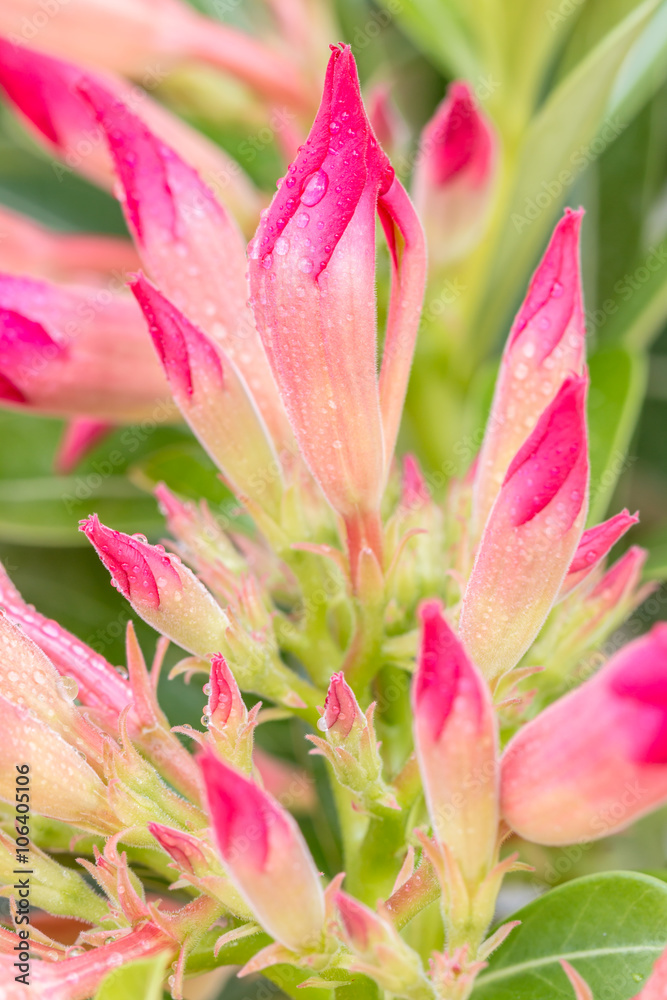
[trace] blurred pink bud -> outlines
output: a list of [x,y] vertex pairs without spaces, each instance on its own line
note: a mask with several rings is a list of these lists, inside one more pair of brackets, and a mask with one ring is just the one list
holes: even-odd
[[0,738],[0,798],[7,802],[15,803],[17,765],[30,767],[31,806],[34,812],[95,833],[115,833],[121,826],[109,807],[105,785],[79,749],[36,716],[29,708],[17,705],[0,694],[0,712],[2,716],[2,734]]
[[39,412],[61,415],[76,413],[113,421],[138,421],[161,411],[164,419],[174,414],[166,381],[148,343],[140,310],[130,297],[91,287],[52,285],[46,282],[0,274],[0,399],[9,403],[20,404]]
[[[349,46],[334,47],[327,71],[322,102],[306,144],[301,147],[249,247],[252,302],[260,333],[301,451],[332,506],[347,522],[353,575],[359,551],[368,544],[381,562],[377,512],[394,446],[414,345],[423,290],[425,256],[421,231],[411,204],[374,136],[362,104],[355,64]],[[380,215],[389,243],[393,266],[392,297],[380,377],[378,383],[375,286],[375,213]]]
[[403,472],[401,488],[401,506],[405,512],[416,510],[424,506],[430,500],[430,493],[422,471],[416,458],[410,454],[405,454],[403,458]]
[[264,424],[237,368],[219,347],[195,326],[149,282],[141,274],[132,284],[132,290],[144,314],[176,402],[198,439],[222,472],[239,499],[250,496],[273,520],[279,520],[282,490],[281,469]]
[[560,963],[568,978],[574,991],[576,1000],[594,1000],[593,993],[585,979],[581,975],[567,960],[561,960]]
[[183,648],[199,656],[209,655],[212,651],[224,647],[229,621],[225,613],[187,567],[174,554],[167,554],[162,546],[148,544],[144,536],[129,536],[102,525],[94,514],[80,522],[81,530],[93,545],[112,578],[112,583],[128,600],[143,619]]
[[667,949],[655,964],[651,976],[635,999],[636,1000],[663,1000],[667,994]]
[[506,344],[497,380],[494,398],[475,474],[474,493],[474,512],[477,534],[481,534],[494,501],[513,458],[535,427],[544,409],[560,391],[563,381],[573,373],[579,375],[583,373],[585,354],[585,322],[581,284],[580,251],[580,230],[584,210],[567,210],[555,229],[543,258],[533,276],[524,302],[518,313]]
[[[148,274],[172,301],[183,302],[188,319],[216,340],[241,372],[278,448],[292,441],[285,414],[247,302],[245,246],[237,226],[193,168],[159,138],[123,103],[90,78],[79,85],[104,131],[120,184],[124,211]],[[187,259],[187,267],[178,261]]]
[[48,619],[26,603],[12,583],[2,566],[0,566],[0,602],[8,617],[22,628],[25,633],[46,655],[61,675],[72,677],[78,686],[78,698],[82,705],[94,709],[95,717],[101,719],[110,729],[115,730],[118,716],[131,701],[131,690],[129,684],[107,660],[57,623]]
[[525,839],[544,844],[559,845],[598,839],[624,829],[637,818],[667,802],[667,624],[658,624],[646,635],[619,650],[599,673],[529,722],[509,743],[502,761],[502,810],[507,823]]
[[638,523],[639,519],[638,514],[630,515],[629,510],[625,509],[602,523],[584,531],[562,586],[560,594],[560,599],[564,597],[574,589],[602,560],[616,543],[633,525]]
[[567,378],[510,465],[480,541],[474,565],[463,599],[459,630],[467,650],[489,681],[513,668],[536,637],[559,592],[580,540],[586,518],[589,474],[585,405],[588,376]]
[[51,231],[29,218],[12,211],[3,206],[0,210],[0,272],[19,275],[28,274],[56,281],[98,284],[114,275],[124,274],[137,268],[139,260],[134,248],[129,240],[117,237]]
[[497,723],[490,691],[482,675],[472,662],[447,622],[438,601],[428,601],[421,605],[422,638],[417,670],[414,677],[412,692],[415,746],[433,828],[439,841],[447,845],[468,884],[477,886],[493,867],[498,831],[498,808]]
[[112,167],[102,131],[89,104],[77,91],[77,84],[85,80],[93,80],[135,110],[160,139],[175,146],[202,174],[246,228],[254,229],[259,211],[258,196],[240,167],[219,148],[190,126],[149,97],[146,91],[110,74],[91,74],[72,64],[0,38],[0,86],[29,124],[31,131],[63,164],[63,170],[75,170],[101,186],[111,188],[114,180]]
[[387,992],[401,996],[415,996],[428,995],[428,988],[422,964],[418,955],[402,938],[391,922],[387,913],[376,913],[356,899],[341,891],[334,893],[334,900],[339,920],[338,934],[353,956],[347,960],[350,971],[368,974]]
[[409,131],[406,123],[398,111],[391,97],[391,87],[385,83],[374,86],[368,94],[367,99],[368,117],[375,135],[383,149],[387,150],[391,156],[397,154],[407,141],[409,136]]
[[482,237],[487,223],[496,174],[497,142],[493,125],[479,108],[469,85],[461,80],[451,84],[446,96],[423,131],[416,160],[413,183],[415,204],[426,231],[430,258],[435,265],[442,266],[460,258],[472,250]]
[[54,469],[58,474],[67,475],[78,465],[80,461],[114,430],[114,424],[109,422],[86,417],[74,417],[67,424],[58,446],[58,450],[54,459]]
[[188,4],[172,0],[135,0],[130,4],[109,4],[101,0],[70,0],[57,8],[57,16],[48,13],[38,29],[35,25],[34,9],[29,0],[6,0],[0,16],[0,30],[20,47],[34,39],[42,50],[94,67],[103,67],[138,79],[149,89],[161,83],[171,68],[189,59],[204,60],[233,75],[273,101],[284,102],[300,107],[309,107],[309,96],[293,62],[246,34],[212,19],[197,14]]
[[207,793],[209,812],[218,846],[230,878],[265,930],[286,947],[297,952],[317,949],[322,937],[324,922],[324,898],[318,874],[303,837],[294,819],[267,793],[254,782],[227,765],[210,751],[200,757]]

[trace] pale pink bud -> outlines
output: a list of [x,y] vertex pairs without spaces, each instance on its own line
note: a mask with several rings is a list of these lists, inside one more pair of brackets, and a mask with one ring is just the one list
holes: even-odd
[[635,524],[639,521],[638,514],[630,515],[629,510],[625,509],[604,522],[584,531],[562,586],[560,596],[562,598],[572,591],[602,560],[621,537]]
[[9,0],[3,6],[0,18],[0,30],[11,38],[32,40],[26,33],[26,23],[34,33],[40,49],[94,67],[100,67],[138,78],[149,88],[161,82],[170,69],[188,59],[202,59],[237,77],[272,100],[301,107],[309,105],[308,94],[294,63],[248,35],[218,21],[200,16],[187,4],[172,0],[137,0],[130,4],[109,4],[101,0],[72,0],[58,7],[56,16],[47,13],[38,29],[33,24],[34,10],[28,0]]
[[428,987],[422,964],[418,954],[403,940],[386,913],[379,914],[374,912],[358,900],[341,891],[337,891],[333,897],[339,919],[339,935],[352,954],[352,958],[346,961],[351,971],[357,971],[368,975],[389,993],[405,997],[428,995]]
[[68,421],[61,439],[58,445],[58,450],[54,459],[54,469],[58,474],[67,475],[78,465],[80,461],[114,430],[115,425],[109,422],[86,417],[75,417]]
[[297,952],[317,949],[322,937],[324,922],[324,898],[318,874],[303,837],[295,821],[271,796],[252,781],[224,763],[209,751],[200,758],[206,786],[209,811],[218,847],[230,878],[265,930],[286,947]]
[[667,994],[667,949],[654,965],[653,971],[650,977],[638,995],[634,1000],[663,1000]]
[[115,730],[119,714],[130,703],[132,695],[129,684],[107,660],[53,620],[49,620],[25,602],[0,564],[0,602],[8,617],[22,628],[26,635],[44,652],[59,674],[73,678],[78,688],[77,697],[82,704],[94,710],[95,718],[100,719],[111,729]]
[[162,546],[148,544],[144,536],[129,536],[100,524],[98,516],[94,514],[81,522],[81,529],[95,548],[100,558],[111,574],[113,584],[129,601],[140,616],[151,625],[185,649],[199,656],[209,655],[212,651],[225,647],[229,620],[225,613],[187,567],[174,554],[167,554]]
[[400,151],[408,139],[409,131],[406,123],[400,114],[391,98],[391,87],[385,83],[374,86],[367,96],[368,117],[380,145],[392,155]]
[[456,81],[450,87],[448,93],[422,132],[414,173],[413,186],[415,204],[426,230],[429,252],[433,263],[439,266],[448,264],[468,253],[480,240],[486,227],[496,177],[497,139],[491,122],[478,106],[471,88],[466,82]]
[[431,820],[438,840],[447,845],[468,884],[475,886],[489,873],[494,861],[498,829],[497,722],[489,687],[448,624],[438,601],[427,601],[421,607],[422,636],[417,671],[414,677],[412,693],[415,745]]
[[545,407],[558,393],[564,380],[571,375],[583,373],[585,353],[585,322],[581,284],[580,251],[580,232],[583,210],[573,211],[568,209],[556,227],[543,258],[533,276],[525,300],[516,317],[506,344],[496,384],[494,398],[475,474],[474,493],[474,513],[477,535],[483,530],[490,510],[513,458],[533,430]]
[[509,825],[525,839],[544,844],[557,845],[594,840],[624,829],[639,817],[667,802],[667,624],[658,624],[649,633],[623,648],[592,678],[548,708],[520,730],[507,747],[502,762],[502,812]]
[[277,445],[290,444],[291,437],[283,409],[248,304],[245,249],[238,227],[197,173],[175,150],[163,142],[123,103],[90,78],[80,85],[104,132],[115,165],[125,216],[149,275],[171,300],[183,303],[188,319],[214,338],[243,375]]
[[144,314],[175,399],[183,415],[207,452],[218,466],[239,498],[250,497],[275,520],[279,520],[282,489],[280,465],[261,417],[237,368],[225,352],[195,326],[141,274],[132,284],[132,290]]
[[76,683],[71,677],[61,677],[53,665],[42,651],[5,613],[0,611],[0,695],[12,703],[28,710],[34,718],[54,730],[86,756],[101,774],[104,751],[104,741],[101,733],[87,721],[73,702],[78,692]]
[[588,377],[569,377],[540,418],[535,429],[513,459],[483,533],[463,600],[459,626],[461,637],[472,658],[489,680],[513,668],[534,640],[558,594],[581,537],[586,515],[589,474],[585,406]]
[[120,826],[108,805],[106,787],[80,751],[25,707],[17,705],[0,695],[0,711],[2,715],[2,735],[0,739],[0,798],[13,804],[15,800],[17,765],[28,764],[30,769],[31,808],[37,813],[97,833],[109,834],[117,831]]
[[167,384],[146,338],[144,320],[138,307],[131,297],[93,288],[55,285],[27,278],[0,275],[0,400],[21,405],[40,412],[58,414],[84,414],[105,420],[131,421],[153,416],[159,407],[164,416],[171,416],[172,410]]
[[[352,564],[365,543],[379,555],[379,543],[367,523],[377,511],[395,441],[414,344],[423,289],[425,259],[422,234],[411,204],[374,136],[362,105],[355,64],[348,46],[334,47],[326,75],[322,102],[306,144],[301,147],[250,245],[250,286],[259,330],[301,451],[331,505],[363,539],[350,544]],[[375,239],[376,213],[384,223],[392,256],[392,298],[381,371],[378,383],[375,287]],[[398,235],[405,242],[399,262]]]
[[139,261],[135,250],[130,241],[119,237],[55,232],[5,207],[0,208],[0,272],[21,275],[26,273],[52,280],[100,284],[113,274],[124,273],[137,268]]

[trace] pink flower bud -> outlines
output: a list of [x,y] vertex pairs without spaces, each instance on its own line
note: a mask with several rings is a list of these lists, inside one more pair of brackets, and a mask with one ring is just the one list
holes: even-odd
[[111,574],[113,584],[130,602],[139,615],[152,626],[188,651],[203,657],[217,649],[224,648],[229,621],[225,613],[202,585],[175,555],[166,553],[162,546],[148,544],[143,536],[130,536],[106,527],[100,523],[96,514],[80,522],[81,529],[95,548],[100,558]]
[[479,241],[485,230],[496,176],[497,142],[492,124],[480,110],[469,85],[461,80],[451,84],[447,95],[423,130],[416,161],[413,184],[415,204],[425,227],[432,262],[439,266],[446,265],[468,253]]
[[44,617],[31,606],[27,605],[0,565],[0,602],[9,618],[21,627],[25,633],[46,655],[60,675],[72,677],[78,686],[78,700],[84,705],[93,709],[97,718],[101,718],[111,729],[115,731],[118,716],[131,701],[131,690],[129,684],[107,660],[57,623]]
[[132,284],[132,290],[144,314],[175,399],[193,431],[239,497],[249,496],[275,520],[279,520],[282,489],[280,466],[263,422],[236,367],[220,348],[195,326],[141,274]]
[[108,437],[116,426],[111,422],[83,416],[73,418],[68,421],[58,445],[58,449],[54,461],[54,471],[59,474],[66,475],[73,471],[79,463],[99,444]]
[[[221,199],[245,225],[254,227],[259,210],[258,197],[244,173],[221,149],[149,97],[147,93],[110,74],[87,73],[79,66],[0,38],[0,86],[26,120],[36,139],[46,144],[49,152],[62,160],[66,169],[74,169],[103,187],[111,188],[114,180],[110,159],[93,111],[77,91],[77,84],[86,79],[93,80],[133,108],[159,138],[177,148],[202,174],[220,194]],[[75,239],[92,241],[90,237],[64,237],[65,241]],[[59,54],[67,53],[64,46],[58,50]],[[74,57],[75,62],[91,60]],[[127,264],[133,270],[136,264]]]
[[498,831],[497,722],[488,685],[467,654],[445,619],[438,601],[427,601],[421,606],[422,638],[417,670],[414,677],[412,693],[415,745],[430,815],[437,838],[447,845],[468,884],[476,887],[493,867]]
[[[370,531],[364,521],[377,512],[396,436],[416,334],[424,280],[424,243],[416,216],[387,159],[378,146],[362,105],[355,64],[348,46],[333,48],[326,77],[322,102],[306,144],[301,147],[250,245],[250,286],[259,330],[301,451],[332,507],[361,534]],[[380,215],[387,233],[393,262],[392,301],[379,382],[376,371],[375,242],[376,212]],[[366,536],[365,542],[379,555],[379,538]],[[354,563],[363,544],[354,543],[350,559]],[[397,247],[399,235],[405,243],[399,263]]]
[[350,737],[352,731],[355,726],[365,728],[367,721],[357,702],[355,695],[345,680],[343,672],[332,674],[326,698],[323,717],[325,730],[335,743],[340,744]]
[[525,300],[516,317],[505,348],[497,381],[493,403],[475,475],[474,494],[474,512],[478,535],[482,532],[489,513],[513,458],[533,430],[545,407],[558,393],[564,380],[573,373],[578,375],[583,372],[585,352],[585,329],[579,257],[580,249],[580,232],[583,210],[573,211],[568,209],[556,227],[544,256],[531,281]]
[[210,677],[208,684],[208,703],[205,710],[209,739],[221,757],[245,773],[249,773],[252,767],[253,737],[259,705],[248,713],[237,682],[224,657],[219,653],[212,656]]
[[664,1000],[665,995],[667,995],[667,949],[655,964],[651,976],[635,999],[636,1000]]
[[134,421],[153,415],[158,404],[168,416],[172,408],[166,382],[146,339],[142,316],[136,304],[128,296],[103,294],[94,288],[59,286],[27,278],[0,275],[0,399],[25,405],[39,412],[58,414],[84,414],[111,421]]
[[422,964],[418,954],[403,940],[386,913],[375,913],[358,900],[341,891],[336,891],[334,900],[339,919],[339,936],[352,954],[352,958],[347,960],[349,970],[367,974],[389,993],[407,997],[428,996],[428,987]]
[[[186,303],[187,318],[217,341],[244,377],[278,447],[292,442],[286,419],[247,301],[245,246],[237,226],[193,168],[159,138],[127,106],[90,78],[79,85],[103,129],[120,183],[122,206],[148,274],[171,300]],[[187,259],[187,266],[181,265],[179,258]]]
[[639,521],[638,514],[630,515],[628,509],[623,511],[602,523],[584,531],[562,586],[560,595],[562,599],[583,581],[608,553],[620,538],[635,524]]
[[502,811],[509,825],[524,838],[543,844],[558,845],[594,840],[622,830],[639,817],[667,802],[667,624],[658,624],[648,634],[624,647],[593,677],[528,723],[510,742],[502,760]]
[[28,274],[56,281],[100,284],[114,273],[124,273],[137,268],[139,261],[131,242],[124,238],[83,234],[54,232],[25,217],[4,207],[0,207],[0,230],[3,236],[0,246],[0,272],[19,275]]
[[580,541],[586,516],[589,473],[585,409],[588,376],[568,378],[542,415],[535,428],[510,465],[480,541],[474,566],[464,595],[459,626],[461,636],[471,656],[489,681],[513,668],[535,638],[557,596]]
[[[292,62],[246,34],[212,19],[200,16],[187,4],[172,0],[137,0],[130,5],[110,5],[100,0],[71,0],[57,9],[57,16],[47,15],[38,30],[38,48],[90,66],[101,67],[142,80],[149,88],[159,83],[170,69],[188,59],[202,59],[237,77],[273,101],[304,107],[310,104],[304,83]],[[11,0],[3,6],[0,16],[0,32],[11,37],[24,38],[25,24],[34,13],[27,0]]]
[[209,812],[218,846],[230,878],[261,924],[277,941],[293,951],[316,950],[320,944],[324,922],[324,898],[317,871],[299,828],[291,816],[254,782],[225,764],[209,751],[200,757],[207,793]]

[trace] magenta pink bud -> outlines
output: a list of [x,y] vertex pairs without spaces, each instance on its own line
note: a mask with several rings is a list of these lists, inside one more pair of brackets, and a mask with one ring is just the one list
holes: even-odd
[[258,921],[276,940],[294,951],[313,950],[319,946],[324,924],[324,898],[317,871],[296,822],[272,797],[255,783],[224,763],[212,751],[200,756],[214,834],[230,879],[255,914]]
[[[362,104],[355,64],[349,46],[334,47],[327,71],[322,102],[306,144],[301,147],[250,245],[250,279],[254,311],[265,348],[303,456],[332,506],[345,520],[358,528],[364,517],[377,511],[395,441],[414,344],[424,280],[424,249],[419,223],[387,159],[377,144]],[[380,379],[378,383],[375,284],[375,226],[378,212],[387,232],[394,270],[392,301]],[[399,263],[397,230],[405,242]],[[351,544],[354,563],[361,545]],[[379,554],[375,538],[365,540]]]
[[509,825],[524,838],[540,843],[557,845],[597,839],[626,828],[631,822],[667,801],[667,625],[659,624],[643,637],[624,647],[592,678],[528,723],[509,744],[502,762],[502,810]]
[[535,427],[545,407],[559,392],[564,380],[574,373],[580,375],[583,371],[585,352],[585,323],[581,283],[580,252],[580,230],[584,210],[572,211],[568,209],[556,227],[543,258],[534,274],[525,299],[516,317],[505,348],[498,377],[491,411],[475,474],[474,497],[474,513],[478,536],[483,529],[489,513],[513,458]]
[[215,654],[212,658],[210,681],[210,691],[208,705],[210,711],[209,720],[220,726],[228,724],[231,717],[243,716],[245,721],[246,711],[245,706],[235,679],[222,654]]
[[429,250],[436,265],[448,264],[469,252],[480,239],[486,226],[496,174],[497,142],[492,124],[479,108],[469,84],[458,80],[450,86],[448,93],[422,132],[415,168],[413,186],[415,203],[426,230]]
[[282,490],[281,469],[264,424],[248,391],[246,384],[231,359],[174,306],[141,274],[132,284],[132,290],[147,320],[152,337],[179,408],[202,444],[240,498],[248,496],[275,519],[279,519]]
[[229,621],[225,613],[203,586],[175,555],[166,553],[162,546],[148,544],[144,536],[130,536],[102,525],[94,514],[80,522],[80,530],[87,536],[111,575],[113,584],[130,602],[140,616],[159,631],[189,651],[204,657],[225,644]]
[[58,450],[54,460],[54,469],[58,474],[67,475],[72,471],[86,455],[90,452],[114,430],[115,425],[109,422],[86,417],[74,417],[68,423],[58,446]]
[[125,295],[101,293],[93,287],[65,286],[32,279],[0,274],[0,397],[8,402],[21,403],[39,412],[61,415],[81,414],[113,421],[141,420],[154,413],[159,403],[167,417],[173,412],[166,381],[146,339],[141,313],[135,303]]
[[498,825],[497,724],[490,691],[487,684],[448,624],[438,601],[427,601],[421,607],[422,636],[417,670],[414,677],[412,693],[415,746],[430,816],[437,839],[447,845],[465,880],[475,886],[490,872],[494,862]]
[[602,523],[584,531],[562,586],[560,594],[561,598],[571,592],[602,560],[616,543],[633,525],[638,523],[639,519],[638,514],[630,515],[629,510],[625,509]]
[[[242,374],[277,445],[290,444],[291,438],[283,409],[247,303],[245,244],[235,223],[196,172],[175,150],[161,141],[123,102],[89,78],[79,88],[93,109],[106,138],[119,179],[124,212],[148,273],[171,300],[186,303],[187,318],[217,341]],[[187,258],[187,267],[179,263],[179,257]]]
[[178,867],[194,874],[204,871],[207,861],[205,854],[198,839],[191,834],[151,821],[148,825],[148,830],[155,838],[166,853],[170,855]]
[[416,457],[407,453],[403,458],[403,471],[401,495],[401,507],[407,512],[419,509],[430,499],[430,493],[425,479]]
[[351,689],[345,680],[343,672],[332,674],[325,702],[324,721],[326,732],[333,736],[335,734],[338,740],[345,740],[349,735],[356,721],[365,726],[366,720]]
[[489,680],[514,667],[535,638],[559,592],[578,545],[586,518],[589,473],[585,405],[588,377],[568,377],[510,465],[479,544],[476,560],[464,596],[459,626],[462,638],[472,658]]

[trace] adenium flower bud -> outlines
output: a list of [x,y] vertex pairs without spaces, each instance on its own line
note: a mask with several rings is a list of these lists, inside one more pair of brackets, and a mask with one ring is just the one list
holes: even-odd
[[91,451],[113,431],[115,426],[113,422],[82,416],[69,419],[59,442],[57,452],[54,458],[54,472],[63,475],[68,475],[90,451]]
[[236,680],[224,657],[219,653],[212,656],[210,676],[208,684],[208,702],[205,713],[207,719],[208,737],[220,756],[245,773],[250,773],[252,766],[253,738],[259,704],[248,713]]
[[[112,165],[93,110],[77,90],[77,85],[84,80],[94,81],[134,109],[159,138],[179,149],[220,195],[221,199],[244,225],[255,227],[259,209],[258,195],[240,167],[217,146],[181,119],[153,100],[145,90],[130,85],[124,79],[108,74],[87,73],[79,66],[0,38],[0,86],[27,122],[35,138],[46,145],[50,153],[63,161],[64,169],[74,169],[102,187],[111,188],[114,181]],[[107,238],[65,236],[63,246],[68,247],[67,239],[93,244],[93,240],[120,243]],[[136,269],[136,264],[129,263],[123,270]]]
[[[57,9],[57,15],[47,14],[39,28],[38,48],[90,66],[107,68],[124,75],[135,76],[151,85],[161,82],[166,69],[191,58],[202,59],[237,77],[272,100],[302,107],[310,105],[307,91],[293,63],[252,37],[218,21],[200,15],[188,5],[177,0],[138,0],[130,5],[109,5],[101,0],[70,0]],[[27,0],[11,0],[3,6],[0,18],[0,31],[10,37],[23,38],[24,23],[35,13]]]
[[614,655],[599,673],[530,721],[509,743],[502,760],[502,812],[508,824],[524,838],[542,844],[559,845],[598,839],[623,829],[636,819],[667,801],[667,624],[658,624],[645,636],[629,644]]
[[324,897],[318,874],[303,837],[294,819],[254,782],[227,765],[209,751],[200,757],[206,788],[210,815],[218,847],[230,878],[261,924],[278,942],[295,952],[315,951],[320,944],[324,923]]
[[630,515],[629,510],[625,509],[604,522],[584,531],[563,583],[559,596],[561,599],[571,592],[582,580],[586,578],[608,553],[620,538],[635,524],[639,521],[638,514]]
[[514,667],[537,635],[558,594],[581,537],[586,516],[589,472],[585,410],[587,376],[568,378],[540,418],[534,430],[512,461],[482,536],[462,604],[459,633],[471,657],[490,681]]
[[482,532],[494,501],[513,458],[535,427],[544,409],[560,391],[563,381],[572,374],[582,375],[585,355],[585,322],[579,257],[580,251],[580,232],[583,210],[567,210],[555,229],[543,258],[533,276],[525,299],[516,317],[506,344],[496,384],[494,398],[475,473],[474,490],[474,514],[477,537]]
[[100,524],[98,516],[94,514],[80,522],[80,529],[88,538],[111,575],[113,584],[130,602],[139,615],[152,626],[185,649],[199,656],[205,656],[226,645],[225,637],[230,622],[225,613],[187,567],[174,554],[167,554],[162,546],[148,544],[143,536],[129,536]]
[[282,489],[280,465],[265,427],[245,384],[235,365],[218,346],[195,326],[144,277],[140,275],[131,283],[132,290],[143,312],[175,399],[193,431],[239,498],[249,497],[275,520],[279,520]]
[[333,897],[339,919],[338,934],[353,956],[347,959],[347,966],[350,970],[370,976],[380,987],[397,996],[423,1000],[432,995],[428,985],[420,957],[402,938],[385,913],[375,913],[362,903],[342,891],[337,891]]
[[102,235],[55,232],[3,206],[0,210],[0,230],[3,236],[0,246],[0,272],[19,275],[29,274],[52,281],[88,283],[102,285],[111,275],[136,270],[140,261],[129,239]]
[[325,756],[331,765],[339,782],[359,796],[364,806],[371,811],[376,807],[398,809],[395,797],[382,778],[382,760],[380,756],[373,720],[374,703],[364,715],[352,690],[346,681],[342,671],[331,677],[322,717],[318,726],[326,733],[326,739],[308,733],[307,738],[317,749],[310,752]]
[[447,846],[468,886],[477,887],[491,870],[495,862],[499,813],[497,720],[489,687],[448,624],[437,600],[422,603],[419,614],[422,624],[422,639],[412,691],[415,746],[430,816],[436,838]]
[[496,178],[497,141],[493,125],[478,106],[470,86],[465,81],[457,81],[450,85],[447,95],[423,130],[420,140],[413,180],[413,189],[415,204],[425,227],[432,263],[437,266],[447,265],[464,256],[479,242],[485,230]]
[[[303,456],[331,505],[346,522],[353,578],[359,551],[367,544],[382,561],[378,508],[394,446],[412,357],[424,283],[425,257],[423,237],[416,215],[371,129],[362,104],[355,64],[348,46],[334,47],[327,71],[322,102],[306,143],[301,147],[249,247],[252,304],[264,345]],[[375,245],[376,212],[385,225],[393,261],[392,299],[379,381],[376,370]],[[399,263],[397,252],[398,235],[405,242]]]
[[174,413],[165,379],[147,343],[140,310],[129,297],[89,288],[60,286],[28,278],[0,275],[0,401],[28,407],[35,411],[59,415],[82,414],[112,421],[138,421],[154,414],[159,403],[166,416]]
[[[161,141],[127,106],[90,78],[78,87],[92,107],[107,139],[120,186],[120,195],[127,222],[148,273],[170,300],[181,304],[189,320],[217,341],[243,376],[278,448],[291,447],[293,441],[281,402],[247,302],[248,295],[244,241],[233,218],[222,207],[211,190],[175,150]],[[176,261],[187,258],[187,267]]]

